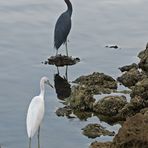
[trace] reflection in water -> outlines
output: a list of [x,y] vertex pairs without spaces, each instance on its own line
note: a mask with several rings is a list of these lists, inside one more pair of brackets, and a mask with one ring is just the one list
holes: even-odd
[[64,77],[61,77],[59,71],[58,66],[57,69],[57,74],[54,75],[55,91],[56,89],[57,97],[58,99],[63,100],[66,98],[68,98],[71,94],[71,86],[68,82],[68,75],[67,70],[68,72],[68,66],[66,66],[65,75]]

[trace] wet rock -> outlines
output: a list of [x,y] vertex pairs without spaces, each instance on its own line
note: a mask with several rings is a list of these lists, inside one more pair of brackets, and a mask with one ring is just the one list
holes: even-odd
[[111,146],[111,142],[107,142],[103,143],[104,142],[98,142],[96,141],[92,143],[91,144],[89,147],[90,148],[110,148]]
[[46,64],[60,66],[73,65],[81,61],[80,60],[79,58],[74,58],[59,54],[58,55],[49,57],[47,62],[46,60],[44,64]]
[[142,109],[141,108],[140,113],[145,114],[148,112],[148,107]]
[[132,63],[134,64],[124,66],[119,68],[121,72],[129,71],[130,70],[134,68],[134,69],[138,69],[138,65],[136,63]]
[[146,77],[144,74],[137,69],[135,68],[133,68],[123,74],[122,76],[117,78],[117,80],[125,86],[130,88],[130,87],[134,86],[137,82],[141,80],[145,77]]
[[123,120],[124,121],[126,120],[120,117],[122,116],[118,116],[118,114],[114,116],[104,115],[99,114],[95,113],[94,112],[94,116],[96,116],[99,120],[104,122],[107,123],[112,126],[116,124],[122,124]]
[[148,100],[148,78],[144,78],[144,79],[140,81],[133,87],[132,86],[132,91],[130,96],[132,97],[130,98],[134,98],[136,96],[140,96],[142,99],[147,100]]
[[140,68],[147,73],[148,73],[148,45],[146,45],[146,49],[143,51],[141,51],[138,55],[139,59],[140,57],[139,68]]
[[68,100],[68,103],[73,110],[86,111],[92,111],[94,102],[95,102],[95,99],[94,99],[92,94],[84,87],[80,85],[81,86],[77,85],[79,86],[74,86],[72,87],[72,91],[71,95]]
[[147,111],[143,114],[139,113],[134,116],[133,116],[129,118],[124,122],[122,127],[119,129],[118,134],[116,134],[113,140],[113,142],[109,142],[101,143],[96,141],[91,144],[90,147],[91,148],[147,148],[148,146],[148,113]]
[[125,96],[108,96],[106,97],[105,97],[100,100],[96,103],[95,104],[93,108],[94,112],[97,112],[95,113],[99,114],[112,117],[113,116],[117,115],[120,110],[127,104],[127,101]]
[[135,114],[140,112],[141,110],[142,109],[148,106],[148,101],[147,100],[143,100],[141,97],[137,96],[135,96],[135,97],[131,99],[130,103],[127,103],[119,112],[117,116],[121,118],[119,119],[126,120],[127,117],[130,117],[135,115]]
[[84,87],[92,94],[108,93],[110,93],[114,90],[117,89],[117,84],[116,80],[115,80],[111,77],[107,75],[103,74],[105,73],[94,72],[93,74],[86,76],[82,76],[78,78],[74,81],[74,83],[78,83],[80,85],[86,86]]
[[62,116],[62,117],[66,116],[70,116],[71,112],[72,114],[72,110],[69,106],[65,106],[65,107],[57,109],[56,112],[57,117],[58,116]]
[[120,48],[116,45],[112,45],[110,46],[108,45],[104,47],[108,48],[112,48],[117,49]]
[[82,134],[83,132],[83,135],[87,136],[89,138],[94,138],[102,136],[101,135],[105,136],[109,135],[107,136],[114,136],[115,132],[111,132],[107,130],[102,126],[98,124],[89,124],[82,129],[83,130]]
[[148,146],[148,116],[140,113],[139,113],[134,116],[130,118],[127,118],[123,125],[119,130],[118,134],[114,137],[113,142],[111,145],[111,148],[147,148]]
[[76,117],[82,121],[87,121],[88,118],[91,118],[93,113],[91,112],[81,111],[77,110],[73,110],[73,112],[76,116]]
[[61,77],[59,74],[55,74],[54,77],[54,84],[57,96],[58,99],[63,100],[66,98],[68,98],[71,94],[71,86],[68,82],[66,78]]
[[130,88],[129,90],[115,90],[112,92],[116,93],[125,94],[130,94],[131,92]]

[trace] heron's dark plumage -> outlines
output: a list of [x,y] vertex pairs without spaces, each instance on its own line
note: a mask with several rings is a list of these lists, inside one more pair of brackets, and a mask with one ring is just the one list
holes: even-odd
[[72,10],[72,6],[69,0],[65,0],[66,3],[68,7],[67,11],[65,11],[65,12],[61,14],[56,23],[54,34],[54,47],[57,49],[64,43],[66,42],[68,34],[69,34],[71,27],[71,20]]

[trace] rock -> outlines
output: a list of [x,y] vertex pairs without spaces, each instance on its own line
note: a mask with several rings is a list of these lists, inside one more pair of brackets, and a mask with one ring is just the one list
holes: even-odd
[[134,64],[124,66],[119,68],[121,72],[129,71],[130,70],[134,68],[134,69],[138,69],[138,65],[136,63],[132,63]]
[[66,106],[62,108],[58,108],[56,111],[56,115],[59,116],[64,116],[62,117],[66,116],[70,116],[70,115],[72,112],[71,108],[68,106]]
[[142,99],[147,100],[148,100],[148,78],[145,78],[143,79],[137,83],[133,88],[132,86],[132,91],[130,96],[132,97],[130,98],[134,98],[136,96],[140,96]]
[[118,90],[112,91],[115,93],[126,94],[130,94],[131,92],[130,88],[129,90]]
[[109,116],[111,117],[117,115],[120,110],[127,104],[127,101],[125,96],[109,96],[105,97],[100,100],[96,103],[95,103],[93,108],[94,112],[96,112],[98,114]]
[[88,118],[91,118],[93,113],[92,112],[80,111],[82,110],[78,111],[80,110],[73,110],[73,112],[77,117],[79,119],[82,121],[87,121]]
[[148,106],[148,101],[144,100],[140,97],[139,96],[135,96],[135,97],[131,99],[130,103],[127,103],[119,112],[117,116],[119,116],[117,117],[123,120],[124,120],[128,117],[134,116],[135,114],[140,112],[141,110],[142,109]]
[[86,86],[84,87],[92,94],[108,93],[110,93],[114,90],[117,89],[117,84],[116,80],[115,80],[111,77],[102,73],[96,72],[93,73],[93,74],[86,76],[82,76],[78,78],[74,81],[72,82],[77,83],[80,85]]
[[144,74],[137,69],[135,68],[133,68],[123,74],[122,76],[117,78],[117,80],[125,86],[130,88],[136,84],[137,82],[141,80],[145,77],[146,77]]
[[142,109],[141,108],[140,113],[145,114],[147,111],[148,113],[148,107]]
[[58,66],[73,65],[81,61],[80,60],[79,58],[74,58],[59,54],[59,55],[49,57],[47,62],[46,60],[44,63],[45,64],[54,65]]
[[105,46],[107,48],[112,48],[117,49],[120,48],[116,45],[107,46],[109,45]]
[[101,135],[105,136],[109,135],[107,136],[114,136],[115,132],[111,132],[107,130],[102,126],[98,124],[89,124],[82,129],[83,130],[82,134],[83,132],[83,135],[87,136],[89,138],[94,138],[102,136]]
[[103,143],[104,142],[98,142],[96,141],[92,143],[91,144],[89,147],[90,148],[110,148],[111,146],[111,142],[107,142]]
[[113,142],[111,145],[111,148],[148,148],[148,116],[144,115],[140,113],[139,113],[134,116],[127,119],[124,123],[122,127],[119,130],[118,134],[114,137]]
[[139,69],[140,68],[147,73],[148,73],[148,45],[147,47],[148,43],[146,46],[146,49],[138,54],[138,56],[140,59],[140,61],[138,65],[139,65]]
[[73,110],[86,111],[92,111],[93,109],[93,105],[95,101],[95,99],[94,99],[92,94],[90,93],[89,92],[85,87],[81,86],[77,85],[79,86],[74,86],[72,87],[72,91],[71,95],[68,100],[68,103]]
[[113,142],[109,142],[101,143],[96,141],[91,144],[89,148],[148,148],[148,111],[147,111],[143,114],[139,113],[134,116],[133,116],[129,118],[124,122],[122,127],[119,129],[118,134],[116,134],[113,140]]

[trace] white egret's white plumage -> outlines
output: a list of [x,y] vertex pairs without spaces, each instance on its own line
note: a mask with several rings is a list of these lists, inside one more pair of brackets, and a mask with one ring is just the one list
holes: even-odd
[[29,139],[31,139],[39,128],[41,123],[44,116],[44,100],[45,84],[51,85],[49,86],[53,87],[52,86],[50,83],[48,78],[46,77],[42,77],[40,81],[40,92],[39,96],[35,96],[30,103],[28,110],[26,121],[27,128],[27,132]]

